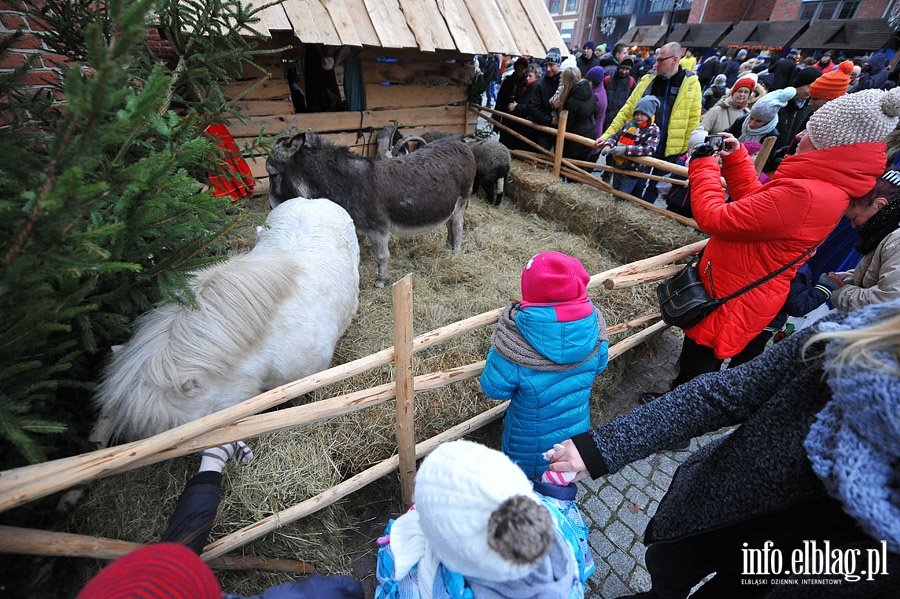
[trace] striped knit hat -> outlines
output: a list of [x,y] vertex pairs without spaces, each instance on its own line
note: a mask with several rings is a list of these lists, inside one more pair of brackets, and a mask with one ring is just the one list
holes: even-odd
[[192,551],[183,545],[172,543],[159,543],[140,548],[114,561],[106,567],[84,587],[76,599],[222,599],[222,591],[211,569]]

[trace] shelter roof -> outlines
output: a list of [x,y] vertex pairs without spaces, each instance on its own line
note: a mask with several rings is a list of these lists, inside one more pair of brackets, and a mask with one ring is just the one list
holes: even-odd
[[[443,50],[471,54],[500,53],[543,58],[550,47],[557,47],[566,56],[566,47],[542,0],[285,0],[282,4],[266,7],[260,14],[261,22],[256,28],[267,37],[274,32],[290,31],[303,43],[333,45],[365,46],[397,49],[416,49],[427,52]],[[249,0],[256,7],[264,6],[268,0]]]
[[876,19],[819,20],[810,25],[808,29],[791,44],[797,47],[805,49],[864,50],[878,50],[889,44],[894,38],[894,30],[889,24],[887,19]]
[[669,41],[679,42],[684,48],[711,48],[720,46],[719,40],[723,38],[727,32],[731,30],[733,25],[729,22],[709,22],[707,23],[688,23],[676,25],[669,36]]
[[756,49],[774,49],[787,47],[793,45],[793,41],[808,27],[808,21],[744,21],[736,24],[733,29],[719,41],[719,46]]
[[622,43],[631,46],[642,46],[655,48],[661,46],[667,31],[668,25],[644,25],[632,27],[619,39],[618,43]]

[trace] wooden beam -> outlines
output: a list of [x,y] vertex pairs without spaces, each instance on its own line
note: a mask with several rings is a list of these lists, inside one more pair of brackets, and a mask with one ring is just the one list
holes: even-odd
[[365,91],[368,109],[407,108],[465,103],[467,95],[465,87],[461,86],[388,85],[366,84]]
[[[0,526],[0,553],[114,560],[146,545],[139,543],[106,538],[51,531],[44,531],[7,526]],[[309,574],[315,571],[314,567],[309,563],[293,560],[251,556],[224,555],[209,561],[210,567],[216,570],[264,570],[297,574]]]
[[362,40],[356,29],[356,25],[350,14],[348,5],[345,0],[320,0],[324,9],[329,17],[337,35],[342,45],[358,46],[362,46]]
[[383,48],[418,48],[417,41],[408,26],[404,15],[397,0],[363,0],[372,24]]
[[395,396],[395,423],[399,462],[402,503],[404,509],[409,509],[413,503],[413,493],[416,468],[415,459],[415,417],[413,359],[413,324],[412,275],[408,274],[392,286],[394,334],[394,378],[396,387]]
[[418,0],[399,0],[401,8],[405,16],[407,25],[415,37],[420,50],[427,52],[432,52],[439,49],[450,50],[457,49],[454,39],[449,30],[440,11],[435,2]]
[[437,0],[437,5],[456,44],[457,49],[462,53],[471,55],[488,53],[487,47],[479,34],[474,20],[470,14],[463,0]]

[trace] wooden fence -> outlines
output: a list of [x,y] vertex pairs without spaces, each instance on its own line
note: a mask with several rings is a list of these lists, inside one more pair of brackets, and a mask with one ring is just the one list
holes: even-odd
[[[67,458],[0,472],[0,512],[85,482],[237,440],[251,438],[281,430],[303,426],[396,400],[398,453],[311,498],[220,538],[206,547],[201,557],[216,568],[253,568],[308,573],[312,567],[301,562],[225,555],[283,525],[316,512],[398,468],[404,504],[411,502],[416,461],[444,442],[457,439],[501,417],[509,403],[502,403],[427,440],[415,444],[413,396],[418,392],[440,388],[479,376],[485,365],[482,361],[413,377],[414,353],[462,334],[496,324],[501,309],[488,311],[413,338],[411,276],[407,276],[393,286],[395,333],[394,346],[265,392],[229,408],[146,439]],[[0,553],[86,557],[113,559],[139,546],[125,541],[11,527],[0,527]],[[588,288],[616,289],[667,278],[684,258],[698,252],[706,244],[704,240],[669,252],[608,270],[592,276]],[[390,362],[394,363],[394,382],[271,413],[258,413],[316,389]],[[609,348],[610,361],[666,328],[658,313],[607,327],[611,335],[641,329]]]
[[[542,126],[522,118],[487,107],[469,104],[469,110],[494,126],[507,132],[537,151],[512,150],[511,154],[515,157],[552,170],[555,175],[562,175],[578,182],[590,185],[607,193],[626,200],[691,227],[700,230],[695,220],[675,213],[631,195],[615,189],[609,184],[592,175],[583,169],[599,170],[668,183],[680,186],[687,186],[688,167],[651,157],[624,157],[628,160],[669,173],[676,177],[665,177],[649,173],[626,171],[594,162],[565,159],[561,151],[566,140],[594,148],[595,139],[588,138],[566,131],[568,111],[561,111],[557,128]],[[497,118],[525,126],[536,131],[555,136],[556,142],[552,151],[544,148],[501,122]],[[769,137],[765,141],[754,162],[757,173],[761,172],[775,142],[775,138]]]

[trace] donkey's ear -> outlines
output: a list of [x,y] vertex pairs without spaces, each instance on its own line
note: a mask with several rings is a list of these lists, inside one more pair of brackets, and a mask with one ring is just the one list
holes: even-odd
[[280,133],[275,143],[273,150],[274,157],[281,160],[286,160],[292,156],[305,144],[306,140],[305,132],[298,132],[295,126]]

